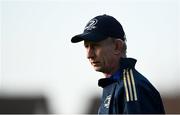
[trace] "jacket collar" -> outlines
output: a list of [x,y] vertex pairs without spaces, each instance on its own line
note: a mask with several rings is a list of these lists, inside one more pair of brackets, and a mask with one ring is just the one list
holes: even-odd
[[123,69],[121,70],[129,68],[130,69],[134,68],[137,61],[136,59],[132,58],[121,58],[119,64],[120,62],[120,69]]
[[[127,69],[127,68],[131,69],[134,68],[137,60],[132,58],[121,58],[119,64],[120,62],[120,69],[119,67],[120,70],[118,71],[122,71],[123,69]],[[117,81],[117,79],[113,79],[113,76],[109,77],[111,78],[105,78],[99,79],[98,84],[99,86],[103,88]]]

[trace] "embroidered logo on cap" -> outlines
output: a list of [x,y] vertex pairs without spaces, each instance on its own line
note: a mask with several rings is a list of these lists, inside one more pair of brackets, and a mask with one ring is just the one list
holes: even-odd
[[93,19],[89,21],[84,30],[91,30],[96,28],[95,24],[96,25],[98,21],[97,19]]
[[104,106],[105,108],[109,108],[111,99],[111,95],[107,96],[104,102]]

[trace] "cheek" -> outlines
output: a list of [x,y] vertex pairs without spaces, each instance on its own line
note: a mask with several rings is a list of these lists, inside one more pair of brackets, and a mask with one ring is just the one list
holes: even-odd
[[101,49],[97,50],[96,55],[98,60],[102,62],[100,63],[104,65],[102,66],[108,67],[109,65],[110,67],[113,61],[114,57],[113,53],[112,48],[103,48],[105,49]]
[[104,63],[104,66],[109,67],[110,67],[115,64],[112,63],[114,62],[114,57],[113,59],[114,55],[113,57],[112,52],[108,52],[110,53],[106,53],[103,57],[103,59],[102,59]]
[[112,56],[110,58],[110,55],[107,59],[106,57],[106,67],[112,67],[116,64],[114,64],[114,60]]

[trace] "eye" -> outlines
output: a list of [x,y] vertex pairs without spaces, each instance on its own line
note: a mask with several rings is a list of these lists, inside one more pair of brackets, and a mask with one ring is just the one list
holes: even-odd
[[84,44],[84,47],[87,48],[88,48],[89,45],[88,44]]

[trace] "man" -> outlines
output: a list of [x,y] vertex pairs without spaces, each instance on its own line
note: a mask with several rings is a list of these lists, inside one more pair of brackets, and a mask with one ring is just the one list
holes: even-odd
[[84,40],[84,45],[86,49],[87,53],[87,57],[92,65],[96,71],[101,72],[105,75],[105,78],[99,80],[98,85],[103,88],[103,93],[98,113],[101,114],[139,114],[152,113],[161,114],[165,113],[161,98],[159,93],[146,78],[137,71],[134,66],[135,66],[136,60],[132,58],[126,58],[126,51],[127,48],[126,43],[126,39],[124,31],[121,25],[114,17],[107,15],[99,15],[89,21],[90,22],[86,25],[83,33],[75,36],[71,40],[72,43],[76,43]]

